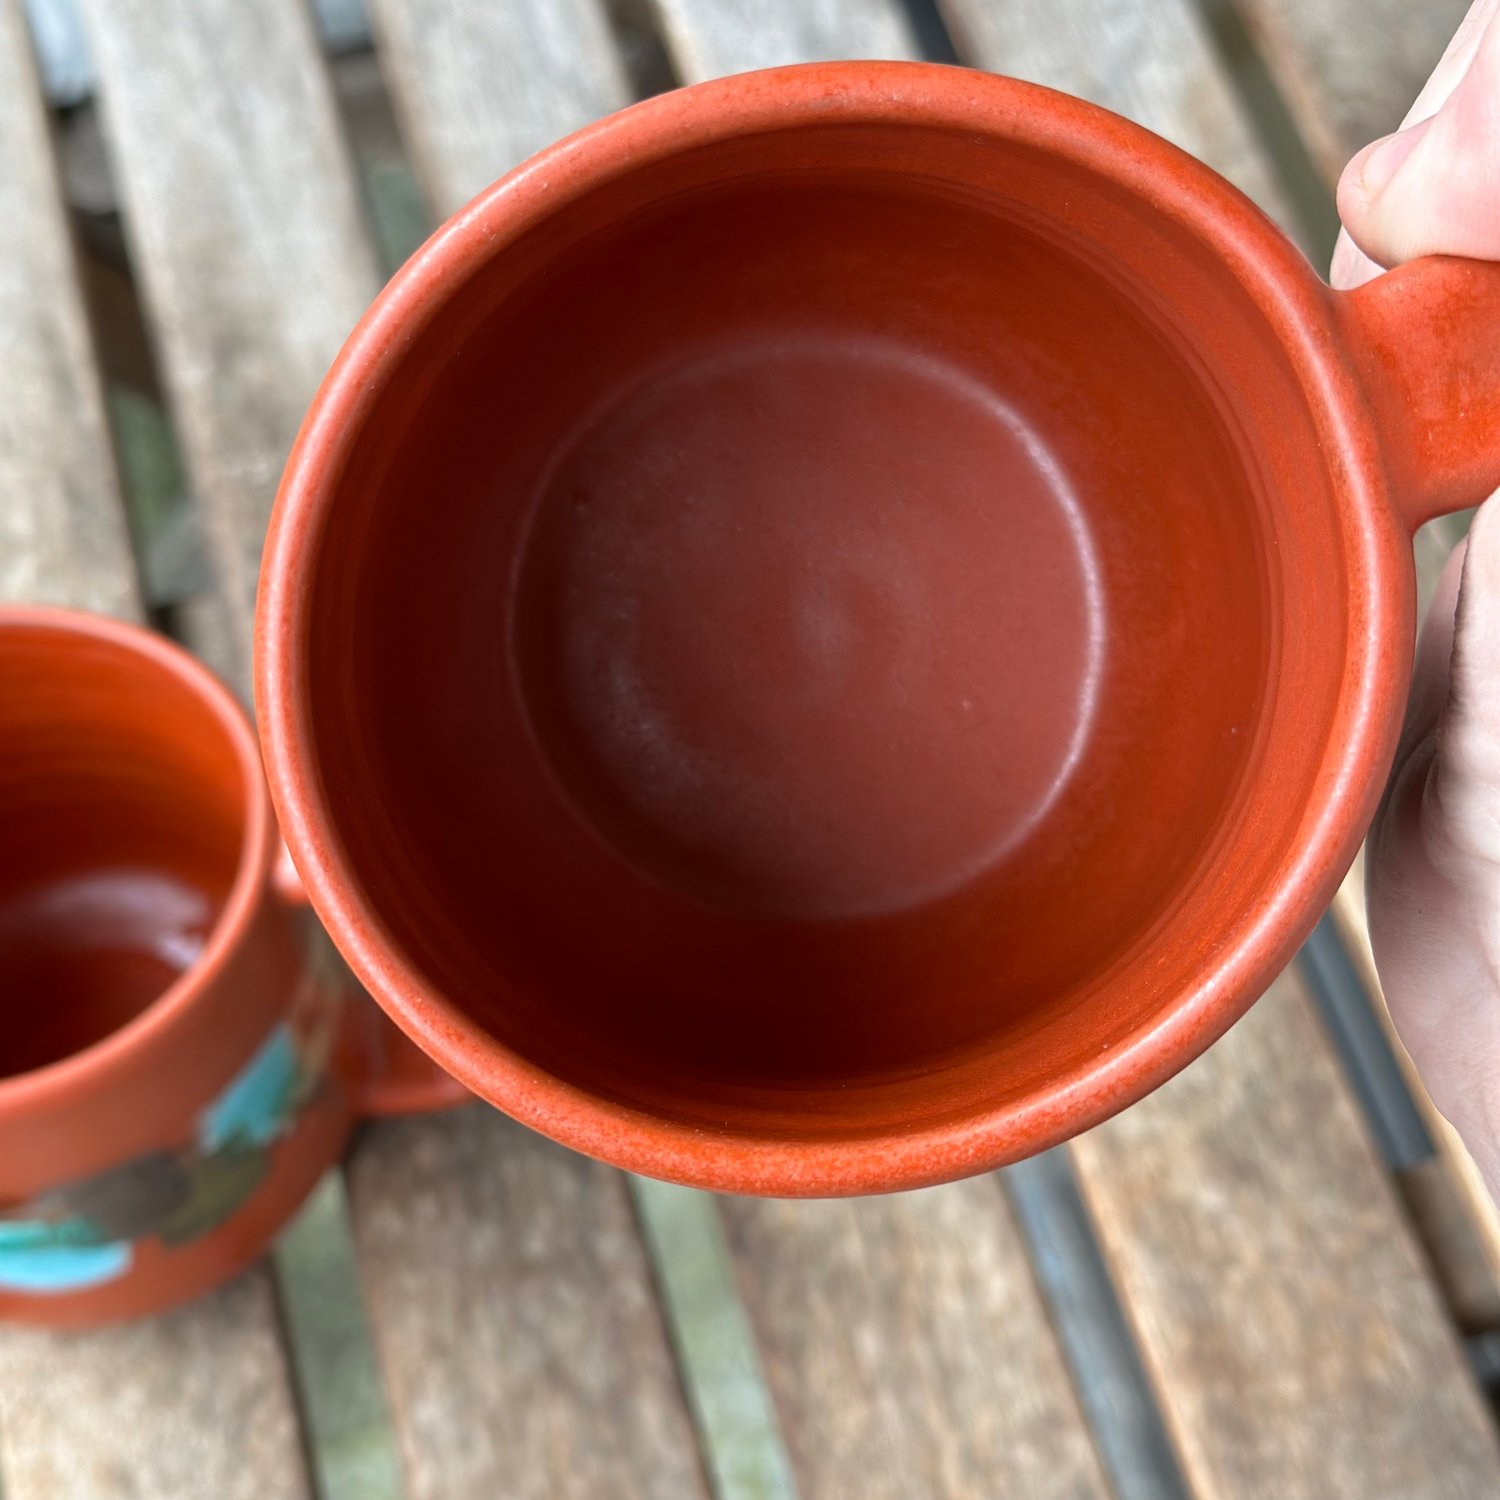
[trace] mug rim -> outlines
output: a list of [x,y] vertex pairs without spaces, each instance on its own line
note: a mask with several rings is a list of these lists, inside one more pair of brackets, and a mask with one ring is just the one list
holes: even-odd
[[224,971],[250,924],[270,874],[274,849],[272,810],[256,737],[248,716],[225,684],[208,668],[175,642],[144,626],[75,608],[49,605],[0,605],[0,637],[17,630],[43,630],[106,644],[143,659],[179,680],[210,713],[229,741],[242,772],[244,820],[235,874],[200,956],[141,1011],[97,1041],[43,1066],[0,1077],[0,1111],[19,1112],[67,1092],[93,1087],[171,1030]]
[[[1401,631],[1414,594],[1407,533],[1388,503],[1366,401],[1338,335],[1333,296],[1281,230],[1219,174],[1141,126],[1066,94],[995,75],[925,62],[809,63],[718,79],[652,98],[593,124],[541,152],[484,191],[433,234],[380,293],[343,348],[311,405],[289,460],[266,539],[256,623],[256,685],[270,793],[316,909],[362,983],[400,1027],[473,1092],[553,1139],[626,1169],[720,1191],[806,1196],[896,1190],[951,1180],[1048,1148],[1136,1101],[1203,1051],[1266,990],[1338,887],[1380,789],[1377,773],[1395,751],[1390,690],[1411,650]],[[1098,173],[1203,239],[1262,312],[1295,371],[1324,447],[1349,565],[1349,638],[1329,742],[1294,845],[1279,861],[1264,902],[1235,919],[1211,968],[1129,1038],[1102,1056],[1061,1071],[1028,1094],[937,1125],[841,1140],[777,1140],[734,1131],[718,1135],[599,1096],[538,1067],[475,1023],[431,985],[381,920],[317,795],[321,773],[312,731],[305,640],[327,516],[358,434],[413,343],[451,297],[510,241],[575,198],[651,163],[718,140],[806,126],[857,123],[955,128],[1023,142]]]

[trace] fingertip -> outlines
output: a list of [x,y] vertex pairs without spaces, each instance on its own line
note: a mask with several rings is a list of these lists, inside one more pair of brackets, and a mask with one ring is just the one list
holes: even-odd
[[1384,269],[1361,250],[1346,230],[1341,230],[1330,263],[1330,282],[1333,287],[1342,290],[1353,290],[1380,275]]
[[1359,248],[1381,266],[1393,266],[1422,255],[1447,254],[1500,260],[1500,132],[1496,128],[1500,81],[1500,28],[1491,19],[1476,32],[1472,51],[1438,111],[1363,149],[1347,166],[1338,185],[1338,207],[1345,226]]
[[1381,244],[1380,225],[1367,172],[1372,157],[1384,146],[1397,138],[1392,134],[1372,142],[1354,155],[1346,165],[1336,186],[1336,207],[1342,225],[1341,240],[1347,239],[1361,266],[1373,267],[1376,273],[1398,262],[1387,247]]
[[1337,209],[1345,230],[1368,261],[1381,269],[1405,259],[1404,242],[1408,237],[1403,194],[1390,191],[1404,176],[1403,170],[1429,133],[1434,118],[1428,118],[1374,141],[1355,154],[1342,172],[1336,191]]
[[1364,179],[1365,164],[1369,156],[1388,137],[1384,137],[1360,149],[1344,167],[1336,186],[1336,204],[1343,227],[1343,233],[1357,242],[1359,228],[1369,207],[1369,196]]

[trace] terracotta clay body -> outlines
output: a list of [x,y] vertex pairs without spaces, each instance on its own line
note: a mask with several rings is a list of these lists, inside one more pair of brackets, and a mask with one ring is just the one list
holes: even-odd
[[1334,296],[1259,212],[1212,172],[1141,129],[1075,100],[1005,79],[922,65],[837,63],[746,75],[658,98],[579,133],[502,180],[435,235],[380,297],[331,372],[292,455],[268,542],[259,618],[258,686],[272,787],[315,903],[350,962],[401,1027],[480,1095],[554,1137],[632,1169],[721,1189],[796,1194],[891,1190],[977,1171],[1052,1144],[1139,1096],[1204,1048],[1262,991],[1316,919],[1357,847],[1392,751],[1412,642],[1411,528],[1500,480],[1495,439],[1500,270],[1457,262],[1417,264],[1352,297]]
[[458,1088],[392,1032],[356,991],[314,927],[277,837],[252,728],[228,691],[181,651],[136,627],[56,609],[0,608],[0,1171],[0,1318],[73,1326],[140,1314],[183,1300],[238,1272],[262,1251],[338,1153],[360,1110],[433,1107],[457,1098]]

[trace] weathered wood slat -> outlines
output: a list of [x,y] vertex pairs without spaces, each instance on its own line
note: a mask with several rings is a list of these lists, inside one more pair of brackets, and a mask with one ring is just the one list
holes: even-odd
[[305,1470],[269,1277],[257,1269],[211,1296],[155,1319],[78,1336],[8,1328],[0,1336],[0,1471],[6,1500],[253,1500],[310,1500],[312,1493]]
[[[243,654],[263,526],[282,461],[318,379],[376,285],[374,263],[322,62],[300,0],[203,0],[186,13],[169,0],[98,0],[89,11],[110,138],[191,477],[207,511]],[[650,1378],[651,1360],[669,1369],[634,1228],[618,1180],[601,1190],[593,1219],[599,1243],[562,1254],[584,1197],[575,1163],[492,1134],[500,1121],[478,1107],[443,1118],[381,1127],[355,1172],[352,1194],[398,1437],[414,1494],[517,1493],[551,1473],[549,1493],[691,1493],[697,1466],[680,1396],[670,1378]],[[624,1318],[634,1308],[639,1346],[613,1364],[601,1355],[595,1332]],[[519,1434],[535,1464],[518,1466],[516,1443],[484,1435]],[[540,1226],[552,1226],[548,1253],[527,1259]],[[495,1341],[507,1318],[519,1320],[526,1337]],[[416,1159],[423,1198],[399,1165]],[[582,1455],[608,1455],[608,1481]],[[446,1483],[453,1464],[465,1480]],[[583,1488],[567,1490],[567,1471]]]
[[202,506],[212,563],[228,602],[235,678],[247,687],[251,621],[263,534],[280,470],[310,395],[379,282],[310,15],[302,0],[204,0],[186,8],[163,0],[86,0],[85,9],[105,113],[107,139],[127,214],[127,228],[192,485]]
[[680,1378],[693,1416],[711,1492],[716,1500],[797,1500],[797,1487],[754,1336],[739,1291],[716,1197],[706,1192],[632,1175],[626,1179],[649,1256],[677,1359]]
[[7,599],[72,604],[127,616],[138,615],[140,605],[115,467],[109,449],[101,386],[82,302],[71,234],[63,205],[48,123],[42,104],[18,0],[5,0],[0,6],[0,350],[0,594]]
[[725,1199],[721,1210],[804,1500],[902,1500],[915,1495],[964,1500],[1001,1495],[1073,1500],[1105,1496],[1107,1490],[998,1178],[986,1177],[941,1188],[874,1199],[825,1202]]
[[[1190,1475],[1206,1496],[1452,1494],[1454,1466],[1468,1464],[1476,1491],[1500,1483],[1493,1435],[1404,1221],[1375,1160],[1326,1037],[1294,982],[1284,981],[1279,993],[1187,1072],[1185,1079],[1078,1143],[1075,1159]],[[1188,3],[1141,6],[1118,0],[1085,0],[1066,9],[1038,3],[992,7],[975,0],[943,0],[962,53],[969,61],[1086,95],[1159,131],[1229,175],[1287,223],[1266,163],[1211,52],[1200,13]],[[1427,1394],[1427,1420],[1413,1424],[1407,1382],[1415,1379]],[[1327,1435],[1339,1427],[1365,1435],[1342,1446]],[[1189,1295],[1199,1277],[1211,1316]]]
[[1213,55],[1195,0],[1073,0],[1065,6],[1046,0],[1008,0],[1004,5],[982,0],[937,0],[962,59],[973,65],[1065,90],[1136,120],[1214,166],[1283,224],[1291,223],[1290,211],[1275,184],[1274,176]]
[[687,83],[734,72],[801,62],[847,58],[909,58],[917,55],[916,40],[900,0],[766,0],[750,6],[714,0],[653,0],[679,73]]
[[[309,1494],[268,1277],[259,1269],[192,1307],[129,1327],[69,1335],[0,1327],[0,1484],[9,1500],[114,1500],[200,1494],[293,1500]],[[139,614],[139,591],[60,188],[18,3],[0,0],[0,349],[0,598],[65,603],[131,617]]]
[[552,141],[630,101],[628,82],[599,0],[554,0],[545,4],[502,3],[480,8],[461,0],[373,0],[370,7],[385,72],[410,151],[437,219],[445,218],[492,181]]
[[1471,0],[1322,0],[1314,5],[1301,0],[1211,0],[1237,10],[1281,92],[1319,170],[1331,186],[1352,154],[1369,141],[1396,129],[1470,5]]
[[1290,970],[1225,1041],[1162,1090],[1074,1145],[1081,1178],[1189,1477],[1202,1500],[1275,1495],[1280,1500],[1412,1500],[1493,1494],[1500,1490],[1500,1449],[1482,1397],[1465,1375],[1455,1336],[1410,1237],[1395,1227],[1399,1215],[1296,974]]
[[349,1178],[363,1278],[404,1450],[409,1500],[487,1495],[516,1500],[592,1500],[606,1495],[685,1500],[707,1493],[622,1175],[557,1147],[483,1106],[474,1105],[443,1117],[372,1127],[353,1160]]

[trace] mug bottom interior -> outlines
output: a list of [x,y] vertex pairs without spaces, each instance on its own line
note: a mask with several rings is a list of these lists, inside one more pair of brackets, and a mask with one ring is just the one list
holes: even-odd
[[860,918],[917,907],[958,890],[1000,861],[1043,821],[1081,762],[1097,702],[1106,628],[1094,540],[1065,470],[1005,397],[946,359],[864,330],[804,337],[772,329],[712,348],[688,350],[609,400],[558,453],[541,486],[521,565],[513,638],[528,717],[565,797],[623,861],[663,886],[729,912],[817,921]]
[[[1238,409],[1194,354],[1195,335],[1077,238],[1050,232],[1041,211],[883,166],[776,177],[763,148],[743,175],[703,167],[702,186],[632,184],[629,208],[582,199],[427,329],[340,479],[352,502],[331,509],[308,629],[308,700],[322,795],[348,871],[410,970],[510,1054],[595,1096],[703,1128],[799,1139],[848,1138],[957,1117],[1026,1094],[1150,1020],[1162,990],[1114,984],[1213,863],[1256,759],[1281,643],[1267,482]],[[1163,282],[1209,274],[1173,240],[1159,257]]]
[[203,953],[235,878],[244,836],[242,772],[233,746],[212,712],[173,677],[132,649],[64,626],[7,625],[0,634],[0,840],[6,854],[0,894],[0,1079],[72,1057],[114,1033],[147,1010]]

